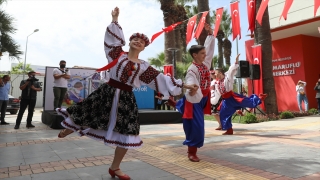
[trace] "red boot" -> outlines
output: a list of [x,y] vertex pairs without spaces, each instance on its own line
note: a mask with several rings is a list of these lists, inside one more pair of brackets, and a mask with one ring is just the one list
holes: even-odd
[[260,97],[261,101],[264,101],[267,96],[267,94],[259,94],[259,99]]
[[241,115],[239,116],[244,116],[243,112],[241,110],[237,110],[237,114]]
[[221,135],[233,135],[233,129],[231,128],[229,128],[226,132]]
[[197,147],[193,146],[188,146],[188,157],[190,161],[194,162],[198,162],[201,160],[197,157],[196,152],[197,154]]

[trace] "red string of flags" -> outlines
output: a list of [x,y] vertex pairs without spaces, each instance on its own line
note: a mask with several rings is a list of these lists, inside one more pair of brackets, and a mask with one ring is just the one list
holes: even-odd
[[[192,38],[198,39],[204,27],[204,24],[209,11],[204,11],[206,12],[201,12],[186,20],[176,23],[164,28],[159,32],[154,34],[151,39],[151,43],[164,32],[167,33],[174,30],[176,26],[181,24],[186,21],[188,21],[187,25],[186,40],[186,45],[190,42]],[[262,26],[262,18],[265,11],[268,5],[269,0],[262,0],[256,15],[255,14],[256,9],[255,8],[256,4],[256,0],[247,0],[247,11],[249,26],[248,31],[249,29],[252,35],[255,28],[255,19]],[[239,10],[239,1],[235,1],[230,3],[232,28],[233,40],[239,36],[239,39],[241,39],[240,15]],[[223,7],[216,9],[216,19],[214,33],[213,35],[216,37],[220,26],[221,20],[223,13]],[[287,15],[292,4],[294,0],[286,0],[282,13],[279,20],[280,21],[282,16],[287,21]],[[314,0],[314,18],[320,6],[320,0]],[[197,16],[202,13],[202,15],[197,25],[196,24]],[[195,29],[196,26],[196,31]]]

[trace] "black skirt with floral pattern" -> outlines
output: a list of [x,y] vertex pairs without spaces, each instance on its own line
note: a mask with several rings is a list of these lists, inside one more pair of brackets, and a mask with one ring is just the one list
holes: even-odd
[[[106,83],[90,94],[87,98],[73,106],[67,108],[67,111],[73,120],[76,125],[83,126],[87,126],[91,128],[96,129],[107,130],[111,112],[114,95],[117,89],[113,87]],[[120,89],[120,93],[118,103],[117,116],[116,123],[115,127],[113,131],[126,135],[139,135],[140,128],[140,124],[138,114],[138,109],[135,97],[133,92],[125,91]]]

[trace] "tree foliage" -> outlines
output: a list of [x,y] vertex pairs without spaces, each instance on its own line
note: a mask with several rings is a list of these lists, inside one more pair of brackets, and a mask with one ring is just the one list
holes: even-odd
[[[20,55],[22,55],[22,51],[19,50],[20,46],[17,43],[11,36],[12,33],[13,35],[16,31],[15,27],[14,26],[14,19],[11,15],[7,14],[4,10],[0,9],[0,29],[1,33],[0,46],[0,59],[2,55],[2,54],[6,52],[10,53],[9,54],[9,58],[12,59],[20,59]],[[5,0],[0,0],[0,6],[5,2],[7,1]]]

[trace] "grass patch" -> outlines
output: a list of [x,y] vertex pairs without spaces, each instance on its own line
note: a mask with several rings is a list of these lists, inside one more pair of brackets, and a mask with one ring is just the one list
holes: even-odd
[[[235,116],[232,117],[232,123],[237,123],[246,124],[245,122],[245,118],[242,116],[240,120],[240,116],[236,115],[238,116],[233,117]],[[204,118],[204,120],[212,121],[216,121],[216,120],[213,115],[205,115]]]

